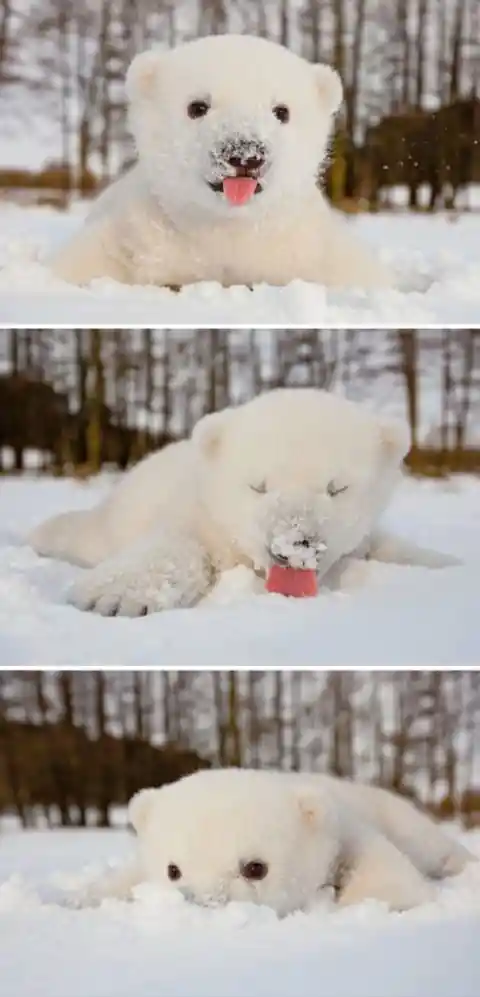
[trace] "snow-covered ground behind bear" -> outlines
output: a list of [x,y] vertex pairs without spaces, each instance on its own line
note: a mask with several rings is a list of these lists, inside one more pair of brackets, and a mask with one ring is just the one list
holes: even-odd
[[290,600],[263,592],[262,584],[245,568],[225,573],[216,589],[203,604],[193,609],[169,611],[138,619],[106,619],[95,614],[82,613],[65,603],[66,589],[82,569],[40,558],[20,540],[36,522],[63,510],[91,506],[111,487],[111,477],[105,474],[87,483],[35,477],[3,478],[0,483],[0,664],[8,666],[86,666],[121,665],[187,667],[348,666],[391,666],[477,664],[480,659],[480,631],[478,623],[478,598],[480,571],[480,479],[463,475],[443,481],[404,479],[385,517],[385,526],[416,542],[458,556],[464,564],[439,571],[370,562],[355,566],[342,580],[342,591],[321,591],[316,599]]
[[[315,997],[319,994],[340,997],[478,997],[480,976],[480,864],[472,864],[459,876],[440,884],[436,901],[403,914],[388,913],[380,903],[370,902],[336,911],[327,900],[312,911],[278,919],[272,910],[247,904],[232,904],[223,909],[206,909],[187,904],[180,896],[148,886],[140,888],[135,902],[106,901],[97,909],[73,910],[61,906],[63,891],[84,882],[107,861],[118,861],[131,851],[132,839],[123,829],[93,830],[18,831],[6,823],[0,830],[0,976],[4,997],[142,997],[298,997]],[[480,831],[462,834],[463,842],[480,858]]]
[[296,281],[285,287],[256,286],[253,291],[244,287],[223,288],[214,282],[187,286],[180,293],[153,287],[125,286],[109,279],[96,280],[87,288],[73,287],[52,276],[41,261],[47,249],[60,244],[79,226],[89,206],[78,202],[69,213],[60,213],[48,207],[21,207],[8,202],[0,205],[0,323],[16,325],[84,324],[205,325],[313,325],[318,326],[377,325],[477,324],[480,312],[480,267],[477,250],[480,238],[480,213],[474,212],[452,216],[442,213],[432,215],[403,212],[358,215],[348,220],[360,238],[373,247],[395,272],[402,290],[364,291],[328,288]]

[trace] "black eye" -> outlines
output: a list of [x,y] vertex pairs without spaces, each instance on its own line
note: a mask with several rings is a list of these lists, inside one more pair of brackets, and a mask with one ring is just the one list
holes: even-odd
[[335,482],[331,481],[327,487],[327,492],[330,497],[334,497],[344,492],[348,489],[347,485],[339,487],[335,485]]
[[188,116],[192,119],[197,119],[203,117],[207,114],[210,109],[210,106],[208,102],[204,100],[195,100],[190,102],[187,108]]
[[245,879],[253,881],[261,881],[268,875],[268,865],[264,862],[260,860],[253,860],[246,863],[242,863],[240,868],[241,874]]
[[251,490],[258,494],[263,495],[267,493],[267,487],[266,482],[261,482],[257,485],[250,485]]
[[280,122],[285,124],[289,122],[290,116],[290,111],[288,107],[284,104],[280,104],[273,107],[273,114]]
[[171,881],[177,881],[181,878],[182,874],[180,868],[176,864],[172,863],[168,865],[167,871],[168,877]]

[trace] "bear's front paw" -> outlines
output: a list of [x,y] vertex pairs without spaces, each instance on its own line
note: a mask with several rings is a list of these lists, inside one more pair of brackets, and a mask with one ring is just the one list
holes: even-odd
[[98,577],[96,571],[91,571],[74,583],[69,593],[68,601],[80,610],[93,612],[110,617],[117,616],[138,617],[175,607],[175,598],[165,585],[161,584],[157,587],[143,583],[141,579],[124,576],[112,576],[108,581],[103,577]]
[[205,594],[211,583],[209,560],[198,543],[181,538],[181,544],[167,547],[163,544],[156,546],[154,542],[144,550],[113,559],[83,573],[73,585],[69,593],[68,601],[78,609],[111,617],[115,616],[138,617],[165,610],[192,606]]

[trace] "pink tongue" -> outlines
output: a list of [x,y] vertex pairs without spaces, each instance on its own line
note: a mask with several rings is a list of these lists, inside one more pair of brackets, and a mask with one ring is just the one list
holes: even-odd
[[223,181],[223,191],[230,204],[235,205],[241,205],[247,203],[254,194],[257,187],[257,179],[250,177],[226,177]]
[[318,584],[316,572],[313,570],[285,567],[273,564],[270,569],[266,581],[266,588],[268,592],[280,594],[286,596],[299,597],[316,596],[318,591]]

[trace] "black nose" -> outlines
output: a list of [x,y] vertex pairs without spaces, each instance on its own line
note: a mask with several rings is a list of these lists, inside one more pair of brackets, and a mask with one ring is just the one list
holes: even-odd
[[305,537],[300,540],[294,542],[294,546],[298,547],[309,548],[313,545],[313,541],[309,538]]
[[238,153],[229,157],[228,160],[229,165],[237,169],[242,169],[249,173],[253,173],[259,171],[263,165],[265,161],[264,157],[259,154],[244,157]]
[[275,563],[281,566],[288,565],[289,563],[289,557],[285,555],[278,553],[273,552],[270,548],[269,552],[272,559]]

